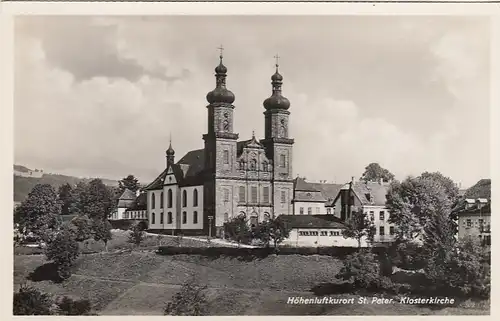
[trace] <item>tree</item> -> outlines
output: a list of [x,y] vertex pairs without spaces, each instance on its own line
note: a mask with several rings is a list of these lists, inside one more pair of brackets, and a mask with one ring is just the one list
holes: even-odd
[[75,300],[69,297],[65,296],[56,301],[58,308],[58,315],[89,315],[91,310],[91,305],[90,301],[85,299],[81,300]]
[[18,292],[14,293],[13,300],[13,315],[51,315],[51,310],[52,303],[51,297],[47,294],[43,293],[36,289],[32,287],[26,285],[22,285]]
[[93,179],[88,184],[83,182],[78,183],[74,191],[73,196],[74,202],[72,210],[73,213],[81,215],[88,215],[88,217],[94,220],[106,220],[113,212],[117,205],[115,192],[113,188],[107,186],[99,179]]
[[386,280],[381,275],[380,264],[376,256],[376,255],[365,249],[364,249],[347,256],[343,261],[343,266],[339,272],[335,277],[344,281],[351,282],[355,289],[378,289]]
[[259,239],[268,247],[272,239],[274,245],[274,249],[277,250],[279,245],[284,239],[288,238],[291,230],[285,223],[285,222],[278,217],[274,219],[260,223],[255,229],[254,232],[254,238]]
[[68,215],[72,213],[70,211],[73,200],[73,195],[72,190],[73,190],[70,184],[66,183],[66,184],[60,186],[58,190],[58,198],[61,204],[61,215]]
[[99,241],[103,241],[105,246],[105,251],[108,251],[107,245],[108,241],[112,239],[112,235],[111,231],[112,227],[108,220],[94,220],[93,229],[94,236],[94,240]]
[[366,167],[365,168],[365,172],[361,175],[361,180],[366,181],[371,181],[378,182],[382,179],[383,181],[388,182],[394,179],[394,175],[388,170],[383,168],[377,163],[371,163]]
[[208,302],[205,291],[208,287],[199,285],[197,280],[193,277],[190,277],[182,286],[180,291],[173,296],[172,301],[167,303],[164,312],[165,315],[180,316],[202,316],[208,314]]
[[119,186],[120,194],[122,194],[126,188],[127,189],[128,189],[134,192],[135,192],[140,189],[140,185],[138,179],[133,175],[128,175],[128,176],[119,181]]
[[134,224],[131,229],[130,232],[128,240],[128,242],[136,245],[137,246],[141,245],[139,244],[144,240],[145,234],[144,236],[144,231],[139,224]]
[[386,196],[387,200],[386,205],[390,213],[389,222],[396,224],[396,237],[398,241],[409,241],[414,240],[423,236],[426,225],[430,223],[432,218],[437,215],[442,215],[451,221],[451,200],[441,182],[430,177],[409,177],[402,182],[392,182],[389,188]]
[[228,222],[224,224],[226,236],[237,242],[239,247],[241,243],[248,243],[251,238],[251,232],[246,217],[241,215],[232,219]]
[[92,228],[93,222],[88,216],[84,215],[82,216],[78,216],[74,218],[70,221],[69,226],[68,226],[74,237],[76,241],[81,242],[82,242],[88,239],[92,236]]
[[375,233],[375,227],[372,221],[368,219],[367,215],[366,215],[361,208],[360,210],[354,212],[351,216],[346,222],[346,228],[342,232],[343,238],[355,238],[358,242],[358,247],[361,248],[361,241],[364,236],[372,243]]
[[24,234],[32,233],[39,239],[47,243],[51,238],[54,232],[57,231],[60,225],[58,218],[61,212],[61,207],[54,189],[48,184],[36,184],[28,196],[15,211],[15,221],[17,221],[19,225],[19,230]]
[[491,179],[480,179],[476,184],[469,188],[467,190],[464,195],[465,198],[469,198],[473,199],[482,198],[490,199],[491,197]]
[[46,255],[47,259],[53,261],[57,267],[58,276],[63,280],[69,278],[71,275],[71,268],[74,262],[79,256],[79,247],[77,242],[74,238],[73,235],[69,229],[65,228],[57,234],[54,240],[49,243],[46,249]]

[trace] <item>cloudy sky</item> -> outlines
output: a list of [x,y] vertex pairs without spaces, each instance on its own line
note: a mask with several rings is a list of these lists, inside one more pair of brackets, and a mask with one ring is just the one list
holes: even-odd
[[218,45],[224,45],[224,62],[228,69],[227,87],[235,93],[235,130],[243,140],[250,138],[252,130],[262,139],[264,123],[262,102],[271,94],[270,76],[274,73],[274,54],[280,54],[280,71],[284,78],[283,94],[291,101],[291,136],[295,139],[293,164],[295,173],[312,180],[347,181],[352,176],[359,177],[368,163],[377,162],[394,173],[399,179],[426,171],[440,171],[466,186],[490,175],[489,126],[489,21],[484,17],[404,17],[362,16],[282,17],[278,16],[218,17],[196,16],[158,17],[30,17],[15,18],[15,81],[14,112],[15,163],[47,171],[89,177],[121,178],[132,172],[145,184],[163,170],[170,132],[178,160],[187,151],[203,147],[202,135],[207,132],[206,95],[215,85],[213,68],[218,64]]

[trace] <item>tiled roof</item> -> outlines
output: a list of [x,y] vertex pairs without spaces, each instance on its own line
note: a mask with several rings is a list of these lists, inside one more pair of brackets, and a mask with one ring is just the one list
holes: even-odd
[[337,218],[332,215],[281,215],[277,218],[282,221],[291,228],[333,228],[342,229],[346,226]]
[[313,187],[321,191],[324,197],[327,201],[328,203],[332,203],[339,193],[343,185],[339,184],[325,183],[312,183]]
[[341,184],[321,183],[311,183],[307,182],[302,178],[299,177],[295,179],[294,186],[295,194],[294,199],[298,201],[314,201],[332,203],[338,194],[342,186]]
[[389,185],[384,183],[374,182],[355,182],[352,188],[354,192],[360,200],[363,205],[385,206],[386,202],[386,198],[387,192]]

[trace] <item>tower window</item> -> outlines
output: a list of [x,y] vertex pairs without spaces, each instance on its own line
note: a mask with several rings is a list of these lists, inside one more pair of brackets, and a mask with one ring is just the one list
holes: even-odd
[[224,202],[229,202],[229,191],[228,189],[224,189]]
[[280,156],[280,167],[284,167],[282,168],[286,167],[286,156],[282,154]]
[[263,190],[263,202],[265,203],[269,203],[269,187],[264,187]]
[[251,202],[253,203],[257,203],[257,198],[258,192],[257,187],[253,186],[251,188]]
[[281,191],[281,203],[286,203],[286,191]]
[[228,150],[224,150],[223,155],[224,161],[223,159],[224,163],[225,164],[229,164],[229,152]]
[[257,168],[256,163],[257,163],[255,159],[252,159],[250,162],[250,170],[256,171],[255,170],[257,169],[256,166]]
[[240,186],[239,189],[239,202],[241,203],[245,203],[246,201],[245,192],[245,188],[244,186]]

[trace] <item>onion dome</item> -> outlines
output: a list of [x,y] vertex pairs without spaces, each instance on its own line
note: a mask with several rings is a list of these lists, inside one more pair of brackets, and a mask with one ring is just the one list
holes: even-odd
[[175,154],[175,152],[173,148],[172,149],[171,139],[170,137],[169,147],[166,152],[166,155],[169,156],[174,156]]
[[215,69],[216,84],[216,88],[212,91],[208,93],[206,97],[207,101],[211,104],[216,103],[221,103],[232,104],[235,100],[235,95],[229,90],[226,87],[227,68],[223,65],[222,60],[223,56],[220,54],[220,63]]
[[265,100],[263,104],[266,110],[288,110],[290,106],[290,101],[286,97],[282,96],[282,88],[281,90],[282,85],[283,77],[278,71],[279,66],[276,62],[276,70],[275,74],[271,77],[273,90],[271,96]]

